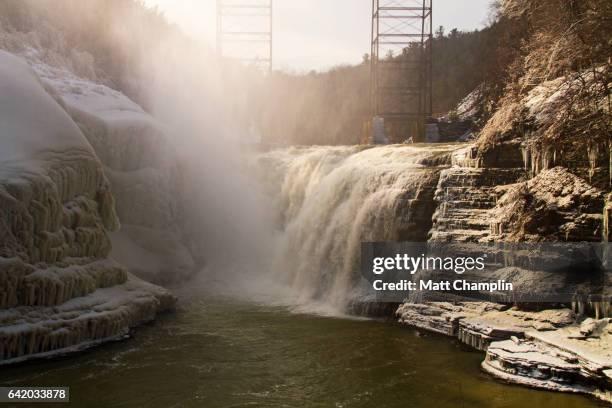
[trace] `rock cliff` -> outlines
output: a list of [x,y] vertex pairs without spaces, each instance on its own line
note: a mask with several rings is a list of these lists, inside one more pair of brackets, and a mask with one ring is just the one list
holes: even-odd
[[[486,167],[472,146],[453,152],[453,166],[441,171],[435,196],[435,211],[429,241],[439,243],[480,243],[503,242],[580,241],[600,242],[607,238],[605,193],[586,179],[563,167],[549,168],[534,172],[509,160],[492,159]],[[426,330],[455,337],[464,343],[487,353],[482,369],[506,381],[552,390],[585,393],[610,401],[612,386],[609,376],[611,339],[605,328],[588,336],[577,336],[585,314],[589,313],[598,318],[609,316],[609,284],[604,284],[603,301],[580,300],[573,303],[574,310],[560,309],[536,312],[493,303],[470,302],[460,298],[453,298],[447,302],[403,303],[396,312],[400,322]],[[551,276],[546,280],[533,282],[536,286],[551,285]],[[608,319],[595,321],[604,327]]]

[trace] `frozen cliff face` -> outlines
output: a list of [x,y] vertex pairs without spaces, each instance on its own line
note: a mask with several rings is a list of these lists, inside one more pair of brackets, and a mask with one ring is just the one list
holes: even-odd
[[69,257],[105,257],[110,250],[110,242],[103,229],[116,229],[118,225],[109,184],[91,147],[83,137],[80,131],[65,112],[44,90],[39,80],[26,64],[10,54],[0,52],[0,132],[2,136],[0,154],[0,200],[1,216],[0,229],[2,240],[0,255],[8,258],[15,257],[30,263],[42,262],[53,263]]
[[160,311],[172,308],[176,300],[166,290],[130,276],[124,283],[106,288],[100,288],[86,296],[73,298],[57,306],[31,307],[23,306],[7,309],[0,309],[0,365],[15,363],[35,358],[48,357],[78,351],[108,341],[117,340],[126,336],[131,328],[153,319]]
[[182,194],[182,172],[176,152],[164,127],[136,104],[119,92],[102,85],[79,78],[64,70],[51,67],[41,63],[31,56],[32,64],[46,86],[54,95],[76,122],[104,165],[116,200],[117,212],[122,225],[121,231],[111,234],[113,249],[112,256],[135,274],[150,281],[165,283],[182,280],[195,271],[195,264],[182,228],[184,214]]
[[606,66],[599,66],[547,81],[526,76],[521,80],[527,90],[522,96],[518,97],[508,95],[499,102],[499,107],[484,126],[477,143],[478,150],[477,165],[487,167],[519,167],[521,162],[532,178],[543,171],[559,166],[564,166],[590,183],[603,189],[607,189],[611,186],[610,169],[610,144],[605,131],[610,129],[609,94],[610,84]]
[[[577,241],[602,241],[604,197],[603,192],[565,168],[557,167],[543,172],[526,182],[528,174],[523,168],[479,168],[454,166],[441,172],[435,196],[437,204],[430,236],[432,241],[443,242],[537,241],[546,240]],[[462,163],[470,160],[460,159]]]
[[[577,297],[572,304],[573,309],[559,309],[536,312],[487,303],[469,303],[455,297],[446,302],[403,303],[396,312],[400,322],[426,330],[457,337],[461,342],[488,353],[482,369],[495,376],[516,383],[553,390],[586,393],[611,401],[612,375],[610,355],[612,341],[609,318],[580,324],[587,312],[598,318],[610,315],[609,293],[605,283],[595,282],[585,290],[595,297]],[[529,180],[530,172],[514,159],[516,152],[511,154],[511,160],[503,157],[504,148],[491,150],[488,157],[479,157],[472,146],[454,152],[452,159],[454,166],[441,171],[435,195],[436,206],[430,238],[432,242],[475,243],[552,240],[557,241],[598,241],[609,238],[609,205],[604,206],[604,193],[590,182],[589,177],[580,177],[564,168],[541,169]],[[547,276],[537,271],[506,266],[490,277],[542,288],[551,287],[560,281],[558,276]],[[531,111],[535,118],[544,110]]]
[[[598,133],[610,129],[610,112],[609,95],[610,83],[606,65],[540,83],[522,98],[521,104],[524,108],[525,134],[526,138],[523,144],[523,154],[525,166],[534,175],[559,165],[570,167],[574,173],[584,178],[594,185],[607,190],[612,184],[610,176],[610,145],[608,137],[598,137]],[[574,123],[570,127],[569,117],[582,117],[583,122],[591,125],[586,129]],[[570,140],[563,140],[566,134],[571,134]]]
[[10,54],[0,51],[0,179],[0,364],[69,351],[123,335],[138,322],[151,319],[159,311],[172,306],[173,298],[168,292],[130,277],[123,267],[107,258],[111,250],[111,243],[106,231],[117,229],[119,225],[109,183],[91,146],[67,113],[45,90],[37,75],[25,62]]

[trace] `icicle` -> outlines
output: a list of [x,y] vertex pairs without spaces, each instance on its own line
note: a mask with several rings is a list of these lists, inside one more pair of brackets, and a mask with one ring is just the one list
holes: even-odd
[[592,182],[592,179],[595,173],[595,169],[597,165],[597,160],[599,156],[599,146],[596,144],[591,144],[587,145],[587,153],[589,164],[589,182]]
[[528,145],[522,145],[521,150],[524,166],[525,171],[529,171],[531,167],[531,163],[530,146]]
[[608,146],[609,160],[609,186],[612,187],[612,144],[609,140],[608,142]]
[[[606,197],[606,201],[604,206],[603,215],[602,238],[603,243],[609,243],[609,238],[610,230],[609,232],[610,222],[610,218],[612,214],[612,194],[610,194]],[[607,249],[607,245],[605,245],[603,249]],[[606,259],[608,258],[603,258]]]

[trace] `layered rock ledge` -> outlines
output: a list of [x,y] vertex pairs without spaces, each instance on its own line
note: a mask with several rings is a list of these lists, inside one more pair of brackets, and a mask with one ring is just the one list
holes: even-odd
[[580,325],[573,325],[559,330],[543,332],[539,331],[526,332],[524,340],[516,338],[492,343],[487,350],[486,359],[481,365],[486,372],[510,382],[551,390],[582,393],[586,393],[612,403],[612,326],[610,319],[593,320],[588,319]]
[[[544,241],[609,242],[609,211],[604,192],[595,183],[597,168],[585,173],[552,165],[534,166],[529,152],[521,151],[520,141],[512,140],[487,151],[485,155],[475,146],[468,146],[452,154],[452,167],[442,171],[435,196],[436,208],[429,240],[438,243],[540,242]],[[487,353],[482,369],[506,381],[550,390],[585,393],[612,402],[611,389],[610,350],[612,346],[608,320],[599,318],[610,316],[609,287],[610,277],[608,272],[602,276],[602,281],[587,289],[585,293],[596,293],[600,296],[577,298],[571,303],[574,311],[567,309],[531,312],[489,303],[467,303],[457,299],[447,302],[403,303],[396,312],[400,322],[422,329],[454,337],[466,344]],[[519,279],[525,270],[510,266],[497,271],[500,278],[512,276],[513,280],[533,289],[548,285],[552,291],[556,278],[539,271],[530,271],[524,283]],[[596,330],[585,329],[580,323],[588,312],[600,320],[588,320],[583,324],[595,326]]]
[[492,303],[480,302],[427,302],[422,304],[404,303],[398,309],[396,314],[400,323],[456,338],[462,342],[486,353],[482,368],[488,373],[505,381],[555,391],[571,392],[588,394],[612,403],[612,319],[586,319],[582,321],[570,309],[547,310],[536,312],[521,311]]

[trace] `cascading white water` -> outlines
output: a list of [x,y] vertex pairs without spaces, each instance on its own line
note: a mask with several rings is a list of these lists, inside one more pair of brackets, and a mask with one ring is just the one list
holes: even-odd
[[[437,183],[440,168],[437,164],[449,162],[444,159],[457,146],[449,145],[411,145],[367,148],[355,146],[349,147],[315,147],[275,150],[257,155],[254,169],[277,208],[282,238],[276,257],[274,269],[277,276],[294,289],[301,304],[319,302],[337,311],[343,311],[351,302],[359,301],[363,283],[359,275],[360,242],[387,241],[421,238],[425,240],[433,209],[433,192]],[[424,227],[425,232],[412,230]]]

